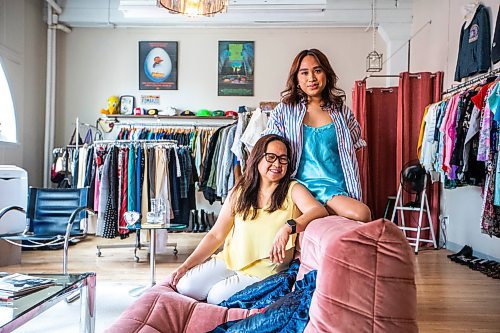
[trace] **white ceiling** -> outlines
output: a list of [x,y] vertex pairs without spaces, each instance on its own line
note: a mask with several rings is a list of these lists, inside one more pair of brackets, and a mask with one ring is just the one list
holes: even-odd
[[[71,27],[156,27],[160,26],[171,27],[366,27],[371,24],[372,12],[372,0],[311,0],[307,1],[293,0],[229,0],[227,13],[218,14],[213,17],[201,17],[191,18],[169,13],[166,9],[156,6],[156,0],[59,0],[58,2],[63,9],[63,13],[59,17],[59,21]],[[412,18],[412,0],[376,0],[375,25],[401,25],[402,28],[410,26]]]

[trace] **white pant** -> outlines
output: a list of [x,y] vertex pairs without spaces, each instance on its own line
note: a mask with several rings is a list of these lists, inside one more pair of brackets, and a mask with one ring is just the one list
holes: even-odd
[[239,273],[228,269],[224,261],[217,258],[213,258],[205,262],[192,268],[178,281],[176,288],[179,293],[201,301],[206,299],[209,304],[218,304],[227,299],[237,292],[242,290],[252,284],[261,280],[260,278]]

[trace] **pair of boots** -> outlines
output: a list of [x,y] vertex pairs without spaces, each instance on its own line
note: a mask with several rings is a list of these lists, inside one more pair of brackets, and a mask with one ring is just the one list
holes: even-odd
[[190,232],[194,232],[196,233],[201,232],[205,232],[209,231],[215,222],[214,219],[214,213],[209,213],[211,214],[206,213],[202,208],[200,211],[200,216],[198,216],[198,210],[192,210],[191,213],[190,225],[187,231]]

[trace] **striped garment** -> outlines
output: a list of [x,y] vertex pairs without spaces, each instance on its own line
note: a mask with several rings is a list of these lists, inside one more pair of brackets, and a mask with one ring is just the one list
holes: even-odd
[[[355,151],[360,148],[366,146],[366,142],[361,137],[361,129],[351,110],[347,106],[343,105],[341,109],[337,109],[329,108],[328,111],[334,124],[338,140],[339,153],[341,158],[341,163],[349,196],[359,201],[362,197],[359,172]],[[266,129],[261,135],[276,134],[285,137],[290,141],[292,150],[292,160],[293,170],[292,177],[295,175],[299,166],[303,145],[303,121],[306,111],[306,104],[303,102],[295,106],[282,103],[278,104],[271,114]]]

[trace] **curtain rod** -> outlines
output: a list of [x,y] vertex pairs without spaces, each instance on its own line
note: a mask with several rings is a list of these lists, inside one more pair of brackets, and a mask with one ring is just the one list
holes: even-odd
[[371,74],[367,76],[361,81],[365,81],[369,78],[373,78],[373,77],[377,78],[381,78],[386,77],[384,78],[393,77],[398,77],[399,79],[400,75],[373,75]]
[[[401,77],[401,74],[397,75],[369,75],[365,77],[362,81],[366,81],[366,79],[374,77],[377,78],[384,78],[397,77],[397,78]],[[421,79],[421,74],[414,73],[416,74],[409,74],[410,77],[417,78]],[[432,78],[435,77],[435,74],[430,74],[431,79]]]
[[476,83],[500,73],[500,68],[499,68],[492,70],[479,76],[462,83],[448,89],[442,93],[442,95],[446,95],[460,90],[471,86]]

